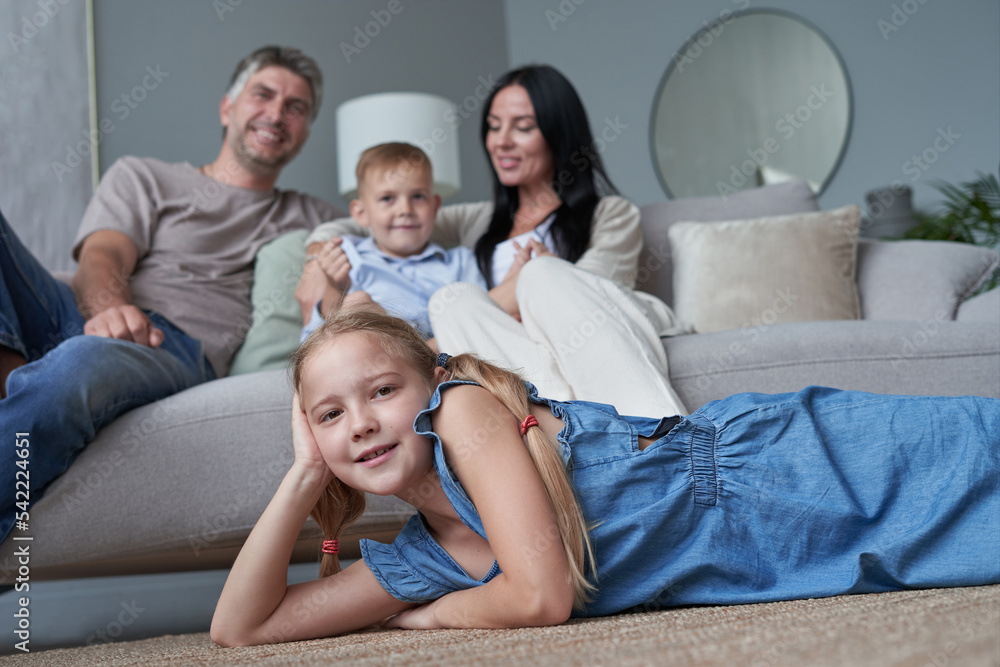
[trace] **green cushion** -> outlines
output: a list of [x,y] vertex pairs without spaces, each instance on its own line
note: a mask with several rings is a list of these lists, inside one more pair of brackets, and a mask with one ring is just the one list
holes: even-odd
[[307,230],[296,230],[282,235],[260,248],[256,256],[251,299],[253,310],[251,326],[232,363],[230,375],[286,368],[289,356],[297,347],[303,326],[301,310],[293,294],[303,270]]

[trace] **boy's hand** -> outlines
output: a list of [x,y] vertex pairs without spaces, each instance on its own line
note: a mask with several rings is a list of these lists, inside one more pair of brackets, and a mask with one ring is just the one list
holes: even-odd
[[[316,262],[307,261],[295,290],[295,299],[299,303],[304,325],[310,321],[314,307],[323,299],[327,286],[327,279],[321,267]],[[323,242],[308,244],[307,254],[317,254],[323,249]]]
[[341,247],[342,238],[334,238],[327,242],[317,255],[317,261],[327,278],[330,285],[345,294],[351,285],[349,274],[352,267],[346,254]]

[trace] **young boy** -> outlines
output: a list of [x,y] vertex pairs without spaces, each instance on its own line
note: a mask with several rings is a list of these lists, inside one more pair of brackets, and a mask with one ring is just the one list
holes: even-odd
[[447,250],[429,242],[441,198],[432,192],[432,166],[425,153],[416,147],[405,143],[386,143],[367,149],[361,156],[356,168],[358,197],[350,202],[350,212],[359,225],[371,231],[371,237],[346,236],[329,241],[318,254],[307,257],[306,261],[317,261],[328,279],[323,301],[316,306],[302,333],[303,340],[328,316],[340,308],[349,293],[351,300],[364,300],[369,297],[390,313],[408,320],[427,338],[433,337],[427,310],[429,298],[440,287],[458,281],[487,286],[471,250],[462,246]]

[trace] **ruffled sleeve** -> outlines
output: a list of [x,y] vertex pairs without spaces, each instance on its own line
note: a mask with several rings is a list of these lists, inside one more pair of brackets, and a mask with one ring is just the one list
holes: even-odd
[[361,540],[362,558],[379,583],[390,595],[404,602],[421,603],[435,600],[449,593],[484,584],[499,573],[499,567],[495,564],[487,576],[480,580],[472,579],[436,542],[427,531],[420,516],[413,516],[391,545],[367,540]]

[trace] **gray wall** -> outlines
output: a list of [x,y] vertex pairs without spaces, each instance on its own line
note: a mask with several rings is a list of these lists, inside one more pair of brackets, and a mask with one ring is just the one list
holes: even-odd
[[[263,0],[94,0],[98,142],[101,174],[123,154],[202,164],[215,158],[222,138],[217,108],[236,62],[255,48],[270,43],[297,45],[319,61],[325,76],[324,102],[305,149],[283,172],[278,186],[306,191],[347,208],[337,194],[333,112],[339,103],[364,94],[388,91],[419,91],[442,95],[471,110],[459,127],[464,187],[450,202],[486,199],[491,194],[486,163],[478,139],[478,106],[483,84],[508,69],[505,15],[501,0]],[[61,11],[16,55],[6,38],[0,48],[4,79],[0,91],[0,148],[4,157],[0,180],[0,205],[26,243],[49,269],[73,268],[68,252],[91,191],[89,162],[73,170],[62,185],[54,181],[51,162],[66,160],[67,146],[76,145],[88,128],[84,0],[60,0]],[[19,32],[22,19],[39,11],[38,0],[4,0],[0,13],[2,33]],[[366,42],[356,36],[364,30],[377,35]],[[343,44],[363,47],[345,56]],[[380,18],[385,25],[368,25]]]
[[[324,105],[303,154],[286,169],[279,184],[317,194],[344,206],[335,193],[334,110],[339,102],[371,92],[420,89],[475,106],[479,82],[525,62],[550,62],[565,72],[579,89],[597,131],[612,121],[626,126],[604,153],[611,175],[624,194],[640,205],[666,198],[654,174],[647,138],[653,97],[666,66],[687,38],[726,9],[759,6],[747,0],[674,0],[669,3],[653,0],[402,0],[402,10],[348,63],[342,51],[390,0],[95,0],[98,118],[115,128],[99,138],[102,173],[120,155],[135,154],[200,164],[212,160],[219,148],[218,102],[237,59],[259,45],[274,42],[300,45],[320,61],[328,82]],[[822,29],[838,49],[846,64],[854,92],[853,129],[843,161],[820,202],[826,208],[861,202],[866,191],[898,180],[913,185],[918,207],[939,199],[929,181],[970,179],[976,170],[996,171],[1000,141],[1000,4],[993,0],[953,0],[947,3],[891,0],[774,0],[767,5],[794,12]],[[9,38],[39,11],[38,0],[5,0],[0,11],[2,85],[0,89],[0,208],[49,269],[69,268],[69,246],[90,192],[89,164],[81,164],[58,182],[51,163],[66,161],[68,148],[80,143],[87,128],[83,0],[71,0],[16,53]],[[485,161],[477,140],[478,107],[461,126],[463,189],[454,202],[490,197]],[[933,146],[938,127],[961,136],[914,182],[911,157]],[[918,8],[899,29],[883,37],[877,21],[892,21],[893,5]],[[148,76],[147,66],[166,74],[158,82]],[[553,24],[546,11],[567,19]]]
[[[769,7],[788,10],[806,19],[826,34],[844,59],[854,94],[853,128],[842,164],[819,201],[824,208],[863,203],[865,191],[899,180],[911,186],[918,208],[939,200],[939,195],[928,183],[935,179],[958,181],[974,178],[975,170],[997,173],[1000,139],[1000,4],[994,0],[951,0],[947,3],[922,0],[772,0],[762,4],[747,0],[622,0],[615,2],[572,0],[506,0],[510,65],[548,61],[565,73],[579,90],[595,128],[616,117],[627,126],[603,154],[611,176],[624,194],[640,205],[667,198],[656,179],[650,154],[648,129],[654,94],[669,63],[687,39],[726,10]],[[938,128],[960,135],[924,172],[909,161],[934,145]],[[904,6],[913,13],[896,15],[900,29],[883,34],[878,22],[892,23],[894,8]]]
[[36,0],[5,0],[0,6],[0,72],[0,210],[29,249],[50,269],[67,269],[73,266],[68,251],[91,191],[92,173],[90,160],[91,138],[89,134],[86,16],[84,0],[69,0],[65,5],[54,1],[45,12]]

